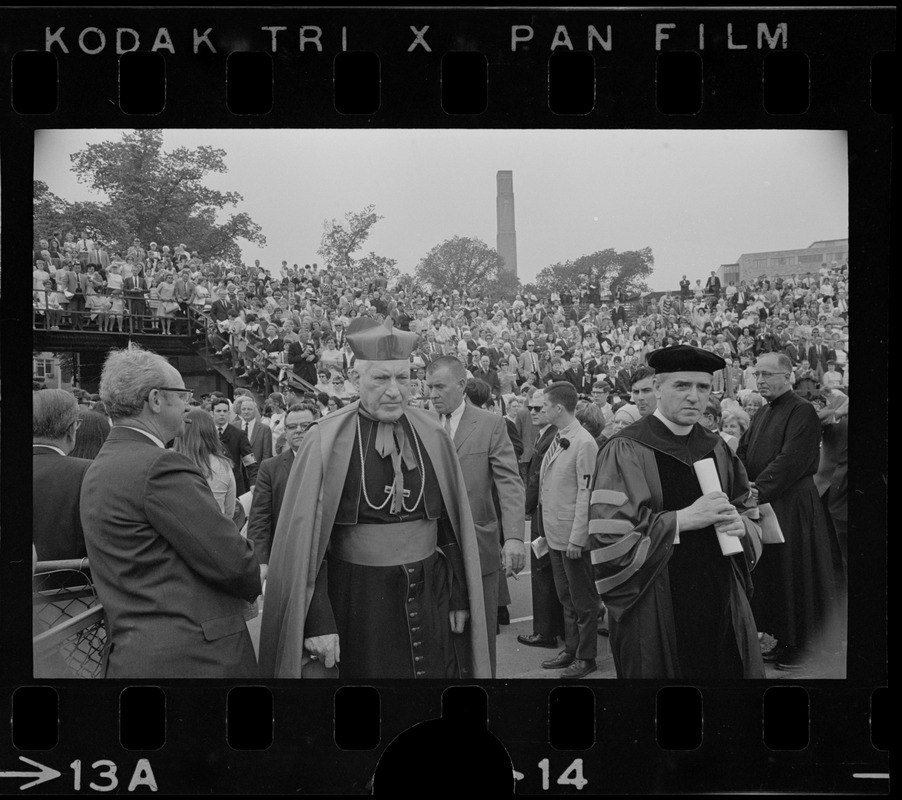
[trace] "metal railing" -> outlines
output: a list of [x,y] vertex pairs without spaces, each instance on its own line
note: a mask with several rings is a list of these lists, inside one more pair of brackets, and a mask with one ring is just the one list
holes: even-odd
[[[262,348],[245,334],[234,335],[219,328],[219,323],[207,311],[194,307],[188,307],[188,317],[193,323],[193,328],[204,331],[208,353],[207,357],[224,356],[226,363],[221,366],[230,373],[230,380],[234,386],[239,381],[238,369],[240,365],[254,366],[261,372],[263,393],[267,396],[280,385],[286,384],[302,394],[313,394],[316,390],[311,384],[295,375],[290,364]],[[228,354],[223,353],[224,349],[228,349]]]
[[98,599],[91,579],[88,558],[67,560],[38,562],[34,572],[33,595],[33,645],[35,677],[98,678],[102,676],[107,642],[107,633],[103,608]]

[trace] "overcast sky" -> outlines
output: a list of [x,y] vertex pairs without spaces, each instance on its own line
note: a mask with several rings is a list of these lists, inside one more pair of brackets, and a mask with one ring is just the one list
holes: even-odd
[[[746,252],[802,248],[819,239],[845,238],[848,234],[848,168],[845,131],[570,131],[280,130],[171,130],[164,132],[164,150],[207,144],[225,150],[229,173],[208,176],[208,185],[244,195],[237,209],[248,212],[268,237],[265,249],[241,241],[244,260],[277,269],[282,260],[302,264],[316,261],[324,221],[373,204],[384,219],[378,222],[364,248],[397,260],[401,272],[412,272],[418,261],[434,246],[455,235],[480,238],[494,248],[496,241],[496,171],[513,170],[519,276],[525,283],[550,264],[608,248],[620,251],[651,247],[656,265],[648,285],[655,290],[675,289],[683,273],[695,280]],[[91,143],[122,138],[118,130],[39,131],[35,144],[35,176],[66,200],[102,199],[77,182],[68,156]]]

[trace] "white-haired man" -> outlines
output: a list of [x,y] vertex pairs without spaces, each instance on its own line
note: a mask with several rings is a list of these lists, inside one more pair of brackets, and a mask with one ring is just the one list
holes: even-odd
[[254,649],[244,621],[242,600],[254,600],[260,593],[260,569],[251,544],[241,537],[232,519],[222,513],[201,471],[185,456],[166,448],[166,443],[183,434],[190,395],[179,372],[160,355],[137,349],[114,351],[106,358],[100,381],[100,395],[114,426],[85,475],[81,495],[81,519],[95,586],[107,618],[110,643],[106,678],[248,678],[257,675]]
[[351,372],[361,399],[329,415],[308,432],[295,457],[273,543],[261,632],[260,671],[270,677],[313,677],[338,665],[343,679],[490,677],[479,554],[463,476],[452,444],[433,415],[408,406],[411,355],[418,335],[386,328],[370,318],[359,317],[350,324],[347,337],[356,359]]

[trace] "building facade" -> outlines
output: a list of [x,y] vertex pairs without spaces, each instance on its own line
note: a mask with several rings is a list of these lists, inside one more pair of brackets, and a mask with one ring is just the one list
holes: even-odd
[[808,248],[742,254],[736,262],[719,266],[718,274],[723,284],[728,285],[731,281],[737,284],[741,281],[750,281],[763,275],[769,277],[795,275],[817,274],[823,264],[833,267],[848,263],[849,239],[816,240]]

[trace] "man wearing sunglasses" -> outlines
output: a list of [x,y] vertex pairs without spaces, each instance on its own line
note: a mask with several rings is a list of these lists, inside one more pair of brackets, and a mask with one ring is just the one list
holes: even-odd
[[315,403],[298,403],[290,406],[286,414],[284,428],[288,447],[279,455],[263,460],[259,467],[249,518],[247,534],[249,540],[255,543],[255,553],[260,563],[261,581],[266,579],[274,534],[285,493],[285,489],[296,454],[308,430],[320,417],[319,409]]
[[94,583],[108,622],[109,647],[105,678],[251,678],[257,674],[253,645],[244,620],[244,603],[260,595],[260,569],[251,544],[242,538],[232,519],[222,513],[200,469],[187,457],[166,447],[167,443],[184,434],[191,395],[178,371],[161,356],[136,348],[113,351],[106,359],[100,379],[100,396],[114,426],[85,475],[81,496],[81,518]]

